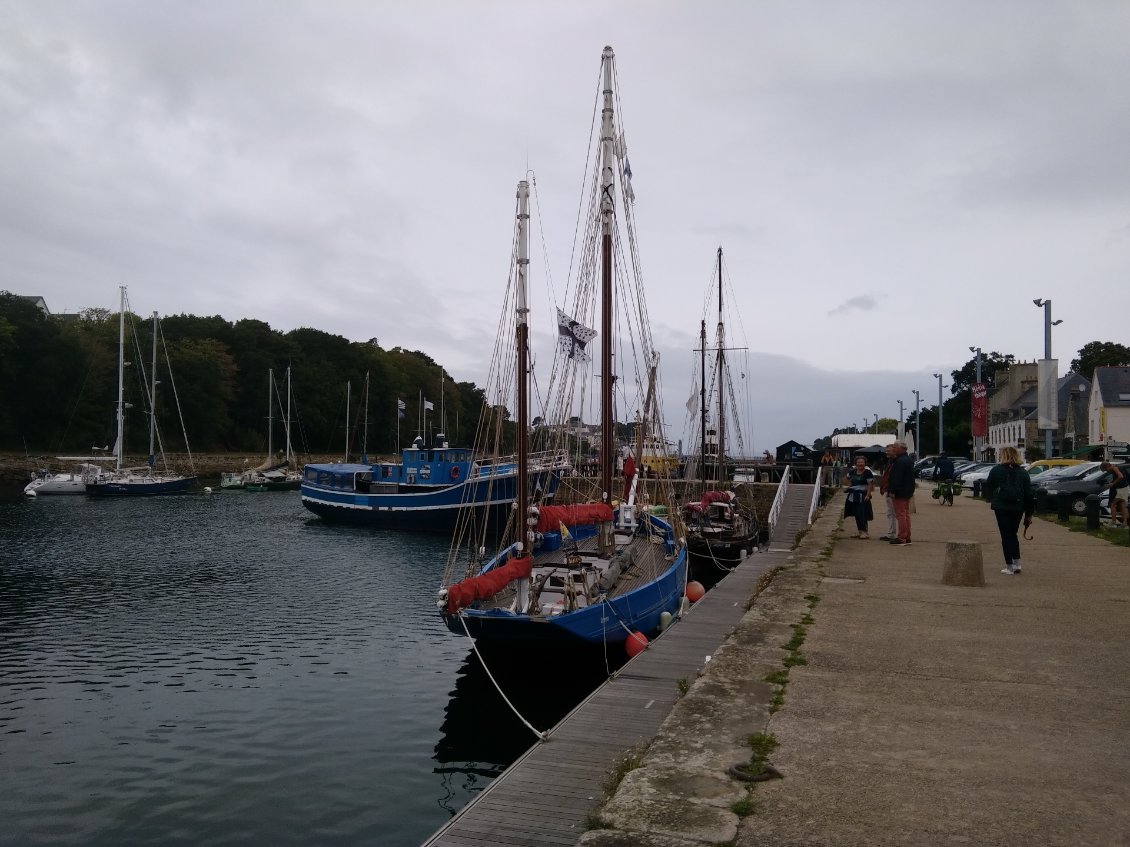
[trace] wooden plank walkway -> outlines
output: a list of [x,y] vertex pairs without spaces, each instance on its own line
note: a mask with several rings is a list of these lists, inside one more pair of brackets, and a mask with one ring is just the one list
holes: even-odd
[[791,485],[778,524],[768,552],[754,553],[711,590],[679,621],[601,686],[551,730],[546,742],[536,744],[424,843],[423,847],[457,847],[572,845],[583,835],[587,816],[602,802],[604,781],[631,747],[649,744],[678,699],[678,680],[692,681],[746,612],[746,605],[762,574],[786,561],[794,534],[806,524],[812,485]]

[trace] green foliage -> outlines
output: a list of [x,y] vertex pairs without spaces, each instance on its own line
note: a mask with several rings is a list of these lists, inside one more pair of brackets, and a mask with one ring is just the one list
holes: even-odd
[[[451,444],[470,444],[485,401],[485,392],[472,383],[455,383],[433,359],[421,351],[383,350],[373,341],[357,342],[310,327],[281,333],[260,320],[244,319],[231,323],[218,316],[175,315],[161,319],[158,361],[158,420],[167,451],[184,449],[176,409],[178,397],[192,451],[267,451],[268,371],[273,371],[275,386],[273,409],[275,449],[285,448],[286,368],[292,367],[292,447],[299,453],[343,453],[348,442],[352,457],[360,453],[367,407],[368,427],[365,443],[368,454],[395,453],[418,432],[421,399],[434,403],[434,413],[427,414],[430,433],[444,428]],[[0,291],[0,450],[39,453],[67,453],[112,444],[115,432],[119,315],[106,309],[87,309],[68,322],[44,314],[31,300]],[[147,396],[141,376],[149,372],[152,353],[152,321],[127,313],[126,401],[133,406],[128,412],[126,451],[142,455],[148,447]],[[406,402],[405,419],[398,420],[397,398]],[[506,431],[504,449],[513,449],[512,425]],[[171,375],[164,361],[167,348]],[[346,382],[351,385],[346,408]]]
[[1091,380],[1096,367],[1107,366],[1130,366],[1130,348],[1120,343],[1093,341],[1083,346],[1078,352],[1078,356],[1070,362],[1070,370]]

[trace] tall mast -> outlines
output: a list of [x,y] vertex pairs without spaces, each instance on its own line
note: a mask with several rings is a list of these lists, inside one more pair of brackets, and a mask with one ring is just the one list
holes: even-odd
[[268,455],[267,460],[269,465],[273,463],[274,456],[273,447],[273,404],[274,400],[273,381],[273,369],[269,369],[268,390]]
[[153,317],[152,370],[151,374],[149,444],[148,466],[153,469],[155,465],[156,406],[157,374],[157,345],[158,323],[158,312],[154,310]]
[[602,265],[601,330],[603,337],[601,347],[601,426],[602,436],[601,459],[601,481],[604,501],[611,504],[615,439],[613,409],[613,355],[612,351],[613,301],[613,231],[615,218],[614,193],[615,186],[612,63],[614,55],[611,46],[605,46],[602,57],[603,77],[603,98],[601,144],[601,189],[600,200]]
[[126,303],[126,286],[120,286],[119,344],[118,381],[117,410],[117,438],[115,444],[115,450],[116,470],[121,471],[124,449],[124,424],[125,416],[124,387],[125,323],[124,319]]
[[523,551],[533,551],[532,529],[526,523],[529,503],[528,467],[529,463],[528,424],[529,420],[528,397],[529,368],[528,357],[528,305],[529,235],[528,182],[523,180],[518,183],[517,197],[518,205],[517,217],[518,245],[515,324],[516,328],[517,418],[517,452],[518,466],[517,485],[516,536],[524,543]]
[[346,409],[345,412],[345,455],[344,462],[348,464],[349,456],[350,428],[350,416],[351,412],[350,408],[351,394],[351,381],[347,381]]
[[717,352],[718,415],[718,464],[717,475],[719,483],[725,481],[727,476],[725,468],[725,421],[724,404],[726,384],[724,366],[724,347],[723,300],[722,250],[720,246],[717,252],[718,293]]
[[700,423],[701,445],[701,462],[699,472],[699,476],[703,483],[705,490],[707,445],[706,434],[707,421],[706,402],[706,382],[705,365],[706,343],[705,320],[701,320],[700,333],[700,368],[701,374],[700,397]]
[[369,409],[369,397],[370,375],[369,370],[366,371],[365,386],[364,417],[361,448],[361,459],[362,463],[368,463],[367,446],[368,413]]
[[292,448],[291,435],[291,403],[292,399],[291,378],[291,367],[288,365],[286,373],[287,379],[287,400],[286,423],[285,433],[286,439],[286,460],[289,466],[291,459]]

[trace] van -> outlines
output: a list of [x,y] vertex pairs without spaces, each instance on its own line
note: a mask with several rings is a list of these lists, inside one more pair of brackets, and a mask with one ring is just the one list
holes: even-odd
[[1086,460],[1079,459],[1057,458],[1034,461],[1025,466],[1031,476],[1035,476],[1053,467],[1060,467],[1084,464]]

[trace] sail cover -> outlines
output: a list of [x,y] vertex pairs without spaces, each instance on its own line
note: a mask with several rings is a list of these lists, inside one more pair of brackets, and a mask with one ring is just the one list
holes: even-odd
[[530,577],[532,558],[527,555],[516,558],[511,558],[503,565],[478,576],[470,577],[449,587],[447,595],[447,612],[453,614],[477,600],[491,597],[513,580]]
[[537,531],[542,532],[557,530],[562,523],[567,527],[592,524],[612,521],[614,516],[611,506],[607,504],[595,503],[559,506],[541,506],[539,510]]

